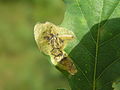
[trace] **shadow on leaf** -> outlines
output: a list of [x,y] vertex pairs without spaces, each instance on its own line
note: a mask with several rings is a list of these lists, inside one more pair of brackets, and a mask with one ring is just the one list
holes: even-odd
[[[69,79],[71,85],[72,90],[92,90],[94,78],[95,78],[95,84],[96,90],[113,90],[112,87],[112,85],[113,81],[120,77],[120,39],[120,18],[113,18],[115,19],[111,19],[103,21],[99,24],[94,25],[90,30],[89,32],[85,34],[78,45],[74,48],[70,54],[71,59],[72,58],[78,69],[78,73],[70,78]],[[95,67],[96,65],[96,69]]]

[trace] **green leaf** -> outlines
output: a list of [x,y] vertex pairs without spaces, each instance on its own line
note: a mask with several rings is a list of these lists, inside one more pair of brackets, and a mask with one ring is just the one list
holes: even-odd
[[77,37],[77,41],[71,43],[65,50],[70,56],[73,60],[79,72],[75,75],[67,75],[65,74],[68,79],[69,82],[72,90],[113,90],[112,85],[115,80],[116,82],[116,79],[120,78],[120,28],[120,0],[64,0],[64,1],[66,5],[66,11],[65,16],[63,22],[61,26],[73,31]]

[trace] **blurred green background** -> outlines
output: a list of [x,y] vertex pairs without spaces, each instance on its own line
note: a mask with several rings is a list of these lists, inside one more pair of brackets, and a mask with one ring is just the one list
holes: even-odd
[[64,76],[49,63],[48,58],[49,57],[45,57],[43,54],[42,55],[38,49],[34,40],[33,30],[34,26],[37,22],[42,22],[49,21],[58,24],[60,24],[63,19],[64,12],[65,10],[65,6],[62,0],[0,0],[0,90],[55,90],[58,88],[66,88],[66,90],[69,90],[69,87],[67,81]]

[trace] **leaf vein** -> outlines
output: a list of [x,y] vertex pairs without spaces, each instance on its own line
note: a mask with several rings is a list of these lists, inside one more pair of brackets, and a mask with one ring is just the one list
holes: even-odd
[[116,59],[104,69],[101,73],[97,78],[96,80],[99,80],[100,78],[106,70],[108,70],[112,65],[120,60],[120,57]]
[[88,49],[85,45],[81,44],[89,53],[94,59],[95,57]]
[[104,45],[115,38],[120,35],[120,33],[117,34],[110,39],[105,41],[98,46],[100,47]]
[[120,0],[119,0],[116,6],[111,13],[107,18],[105,22],[101,27],[102,28],[103,27],[108,23],[109,19],[112,15],[119,4],[120,2]]
[[90,29],[86,18],[83,12],[78,0],[75,0],[82,14],[83,15],[87,25],[89,30],[90,30],[90,33],[93,40],[96,45],[96,42],[92,34]]
[[88,79],[86,75],[80,67],[81,66],[77,65],[79,70],[81,71],[83,75],[86,79],[91,86],[91,83],[89,79]]
[[99,44],[100,32],[100,24],[103,10],[104,6],[104,0],[103,0],[102,4],[102,8],[100,14],[98,27],[97,34],[97,38],[96,49],[96,53],[95,60],[94,69],[93,82],[93,90],[96,90],[96,76],[97,68],[98,56],[99,46],[98,48]]
[[105,84],[100,88],[97,90],[103,90],[103,86],[104,87],[107,85],[111,84],[113,81],[114,80],[110,81]]

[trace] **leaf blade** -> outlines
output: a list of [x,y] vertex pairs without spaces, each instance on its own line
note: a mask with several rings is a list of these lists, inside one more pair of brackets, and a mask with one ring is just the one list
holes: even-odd
[[[76,90],[75,87],[78,90],[112,90],[112,84],[114,80],[118,77],[120,77],[120,73],[118,71],[116,74],[115,70],[116,71],[115,69],[120,68],[118,62],[120,61],[119,58],[119,50],[120,46],[116,44],[118,43],[116,42],[120,42],[120,40],[115,37],[119,38],[120,26],[120,1],[118,0],[70,0],[65,0],[67,7],[67,8],[64,20],[62,24],[60,25],[62,26],[73,31],[76,35],[78,40],[77,41],[72,48],[68,46],[66,49],[66,51],[71,54],[70,55],[76,64],[79,70],[78,74],[69,79],[69,81],[73,82],[78,84],[79,86],[73,84],[73,86],[71,83],[72,89],[72,90]],[[115,72],[113,75],[113,78],[109,76],[108,80],[104,79],[111,73],[109,72]],[[114,62],[117,62],[113,66],[110,64]],[[107,70],[105,69],[109,67],[109,66],[113,67]],[[85,81],[81,80],[77,80],[81,78],[82,77]],[[71,48],[71,50],[67,50]],[[100,79],[97,78],[100,77]],[[111,44],[114,43],[113,45]],[[106,71],[107,73],[104,72]],[[102,77],[100,76],[103,75]],[[78,79],[73,79],[76,78]],[[88,86],[83,86],[86,85]]]

